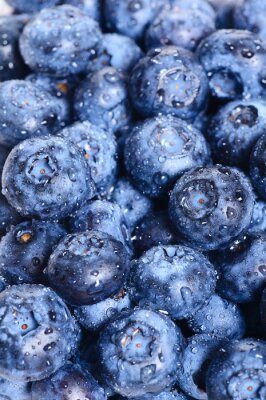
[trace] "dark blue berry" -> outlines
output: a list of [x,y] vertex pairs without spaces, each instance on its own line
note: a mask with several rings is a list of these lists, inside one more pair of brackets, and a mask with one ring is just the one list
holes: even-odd
[[122,178],[116,184],[114,188],[111,193],[110,200],[116,203],[120,206],[125,218],[127,225],[131,231],[142,218],[152,210],[153,206],[152,201],[141,193],[126,179]]
[[261,39],[251,32],[238,30],[218,30],[210,35],[200,43],[197,51],[199,59],[205,70],[209,79],[211,94],[219,99],[234,100],[251,96],[255,98],[261,97],[265,98],[265,94],[266,78],[264,68],[266,60],[266,45]]
[[213,335],[217,337],[228,339],[238,339],[243,337],[245,332],[245,320],[243,315],[237,305],[226,300],[215,294],[210,297],[201,308],[194,312],[189,321],[190,328],[196,333],[201,333]]
[[168,2],[168,0],[104,0],[104,9],[105,23],[108,30],[118,32],[137,40],[142,38],[145,30],[150,22],[152,22],[155,17],[158,13]]
[[68,363],[53,375],[46,379],[38,382],[34,382],[32,386],[32,400],[98,400],[106,400],[106,396],[103,389],[99,385],[93,377],[87,370],[85,365]]
[[130,234],[122,210],[119,205],[105,200],[97,200],[89,203],[77,211],[70,220],[70,228],[73,233],[96,230],[103,232],[114,237],[117,240],[123,243],[130,253],[131,243]]
[[216,338],[206,334],[202,334],[200,335],[196,335],[189,338],[187,346],[182,354],[181,361],[182,366],[178,373],[178,385],[189,395],[193,397],[193,399],[204,400],[208,400],[206,389],[206,375],[209,365],[214,358],[217,351],[225,344],[226,340]]
[[78,327],[67,308],[61,299],[55,292],[48,288],[41,285],[23,285],[13,286],[0,293],[0,376],[15,381],[28,382],[43,379],[49,376],[66,363],[67,359],[73,355],[77,348],[79,336],[79,331]]
[[57,7],[44,9],[34,16],[24,29],[20,38],[20,50],[26,64],[33,70],[37,72],[48,73],[60,77],[85,72],[88,64],[95,55],[98,47],[101,41],[102,36],[97,22],[75,7],[67,5]]
[[189,172],[184,174],[177,182],[171,194],[169,206],[170,219],[177,229],[184,237],[185,239],[196,247],[205,250],[213,250],[218,249],[230,243],[249,227],[252,216],[254,204],[254,196],[250,183],[244,174],[236,169],[222,166],[217,166],[208,168],[198,168]]
[[42,8],[51,7],[56,5],[60,3],[61,0],[29,0],[31,1],[25,0],[7,0],[8,4],[9,4],[19,13],[35,13],[42,9]]
[[257,0],[244,0],[235,8],[234,13],[234,24],[235,28],[240,29],[247,30],[255,33],[259,35],[262,39],[266,40],[266,31],[264,22],[266,17],[266,5],[263,1]]
[[261,231],[265,232],[266,234],[266,202],[262,200],[256,198],[255,202],[252,219],[249,228],[249,232],[252,233],[257,233]]
[[23,222],[15,226],[12,226],[6,235],[1,239],[0,246],[0,275],[4,277],[7,283],[11,284],[32,283],[44,283],[43,270],[46,266],[50,255],[54,248],[66,233],[64,229],[58,224],[33,220],[28,222]]
[[35,84],[25,80],[11,80],[0,83],[0,143],[6,146],[12,147],[23,140],[32,137],[43,136],[54,133],[60,129],[65,125],[66,114],[64,105],[56,99],[48,92]]
[[138,309],[127,316],[124,316],[105,327],[101,333],[99,343],[99,359],[102,370],[102,378],[118,393],[131,398],[145,395],[147,393],[158,393],[175,382],[177,372],[180,368],[180,358],[185,344],[184,339],[178,327],[167,317],[161,314],[148,310],[142,309]]
[[19,42],[19,37],[24,26],[27,22],[29,18],[27,15],[23,15],[19,16],[15,15],[9,16],[1,16],[0,19],[0,82],[6,80],[23,78],[27,74],[27,69],[20,54],[18,40]]
[[116,177],[117,167],[116,153],[117,149],[115,138],[112,133],[104,130],[96,125],[94,125],[87,121],[82,122],[78,122],[66,128],[58,133],[58,135],[63,137],[72,141],[82,150],[85,159],[88,164],[89,170],[96,187],[98,193],[103,194],[107,192],[114,183]]
[[131,110],[129,103],[125,76],[123,72],[112,67],[105,67],[90,74],[86,80],[82,82],[80,86],[76,90],[74,102],[74,107],[77,119],[83,121],[87,120],[103,129],[113,132],[115,132],[121,128],[129,122],[131,118]]
[[129,269],[129,257],[126,249],[122,243],[105,233],[97,231],[88,231],[86,232],[69,235],[56,247],[49,260],[47,268],[45,272],[47,276],[50,286],[60,294],[68,303],[76,305],[85,305],[94,304],[118,293],[123,286],[127,277]]
[[118,294],[108,298],[95,304],[78,307],[75,308],[74,314],[79,323],[86,329],[91,331],[95,331],[100,329],[112,320],[118,318],[120,314],[126,310],[131,308],[131,302],[128,294],[125,289],[121,289],[121,290]]
[[126,170],[133,182],[140,191],[150,197],[160,197],[166,193],[173,185],[175,181],[187,171],[194,167],[207,165],[210,161],[209,149],[204,137],[199,131],[187,122],[169,115],[152,118],[140,123],[134,127],[126,141],[124,151],[124,157]]
[[205,301],[208,300],[215,290],[216,280],[216,276],[215,271],[211,263],[199,252],[184,246],[172,245],[154,247],[144,253],[140,258],[132,263],[130,274],[130,296],[141,305],[148,305],[158,310],[163,310],[168,313],[174,319],[182,319],[190,317],[196,309],[203,306]]
[[78,147],[71,142],[59,137],[52,136],[50,137],[28,139],[13,148],[6,161],[2,176],[2,192],[10,203],[21,215],[34,217],[35,216],[44,219],[62,219],[78,208],[88,199],[93,197],[94,193],[94,183],[90,175],[87,163]]
[[155,49],[151,50],[137,63],[132,72],[129,88],[132,101],[135,108],[140,114],[146,117],[157,115],[159,113],[166,114],[170,113],[183,119],[190,120],[194,118],[205,107],[208,90],[208,81],[205,73],[202,67],[198,62],[195,56],[189,51],[180,47],[171,46],[167,46],[160,49]]
[[11,225],[15,225],[19,223],[22,219],[22,217],[18,214],[14,208],[10,206],[5,197],[1,193],[0,196],[0,234],[1,236],[5,235],[10,226]]
[[235,399],[239,400],[264,399],[266,395],[265,365],[266,361],[266,342],[261,341],[254,339],[245,339],[237,341],[233,341],[222,347],[219,352],[213,359],[209,368],[206,381],[208,400],[216,400]]
[[263,134],[260,138],[255,145],[253,149],[251,154],[250,169],[250,176],[254,187],[262,198],[266,201],[266,134]]
[[221,296],[235,303],[247,303],[252,301],[259,297],[264,286],[265,286],[266,268],[266,234],[264,233],[245,235],[241,240],[237,240],[229,247],[219,252],[215,261],[220,279],[218,280],[217,289]]
[[208,138],[212,149],[212,153],[216,161],[223,164],[237,166],[247,169],[249,165],[249,159],[251,151],[257,140],[265,131],[266,115],[266,102],[257,100],[238,100],[229,103],[220,109],[216,115],[211,119],[208,131]]
[[3,400],[12,400],[16,399],[21,400],[32,400],[31,393],[31,384],[29,383],[16,382],[5,379],[1,377],[0,380],[0,398]]

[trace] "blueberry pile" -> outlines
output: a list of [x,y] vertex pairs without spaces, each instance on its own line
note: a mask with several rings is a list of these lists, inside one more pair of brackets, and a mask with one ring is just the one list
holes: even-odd
[[0,400],[266,400],[266,2],[260,0],[6,0],[13,11],[9,16],[0,16],[0,163],[1,183],[0,206]]

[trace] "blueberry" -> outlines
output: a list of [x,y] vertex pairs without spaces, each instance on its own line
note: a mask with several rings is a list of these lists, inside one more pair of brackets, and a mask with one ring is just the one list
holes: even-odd
[[182,368],[178,372],[178,383],[182,390],[183,390],[194,399],[203,400],[208,400],[206,392],[206,374],[210,363],[215,357],[216,352],[223,346],[226,341],[206,334],[199,335],[196,335],[189,338],[187,346],[182,354],[181,361]]
[[212,153],[216,161],[223,164],[237,166],[244,168],[248,168],[250,154],[253,147],[260,136],[265,132],[266,114],[266,102],[258,100],[237,100],[229,103],[220,109],[216,115],[211,120],[208,132],[208,138],[212,148]]
[[4,196],[0,193],[0,236],[1,236],[5,235],[10,226],[10,225],[14,225],[19,223],[22,219],[20,215],[17,213],[15,209],[11,207]]
[[127,277],[129,268],[129,259],[128,254],[123,244],[106,233],[95,231],[87,231],[87,232],[68,235],[56,248],[50,257],[47,268],[45,272],[47,276],[49,283],[68,303],[76,305],[85,305],[94,304],[118,293],[123,286]]
[[1,377],[15,381],[28,382],[43,379],[49,376],[65,364],[68,358],[76,351],[79,337],[79,329],[67,308],[61,299],[50,289],[41,285],[28,285],[27,284],[9,287],[0,294],[0,373]]
[[99,22],[101,22],[101,0],[64,0],[60,2],[64,4],[69,4],[74,6],[78,8],[90,17]]
[[139,40],[144,36],[144,32],[148,25],[165,5],[168,4],[168,0],[104,0],[104,10],[105,22],[107,29],[116,32],[121,33],[134,39]]
[[6,161],[2,176],[2,192],[10,203],[21,215],[34,217],[35,216],[44,219],[62,219],[78,208],[88,199],[93,197],[94,193],[94,184],[90,176],[86,161],[78,148],[72,143],[62,138],[53,136],[54,137],[34,138],[26,140],[13,148]]
[[122,211],[119,205],[103,200],[96,200],[89,203],[82,208],[78,210],[70,220],[70,231],[75,233],[90,230],[100,231],[112,236],[117,240],[124,244],[130,253],[131,243],[130,234]]
[[173,185],[177,178],[183,175],[183,173],[194,167],[206,165],[210,162],[210,158],[209,149],[204,137],[199,131],[187,122],[169,115],[167,116],[159,116],[140,123],[134,127],[125,143],[124,153],[125,165],[127,172],[134,183],[139,190],[150,197],[160,197],[166,193]]
[[27,15],[16,16],[12,15],[10,16],[0,16],[0,78],[0,82],[6,80],[23,78],[27,74],[27,69],[20,54],[19,49],[18,43],[19,37],[23,28],[28,19]]
[[265,377],[266,347],[266,342],[254,339],[244,339],[237,341],[233,341],[222,347],[219,352],[213,360],[209,368],[207,376],[207,392],[209,400],[215,400],[234,399],[238,400],[263,399],[266,397],[266,381]]
[[0,83],[0,123],[1,127],[0,136],[0,143],[6,146],[12,147],[21,141],[33,137],[42,136],[54,133],[64,126],[65,111],[61,104],[49,93],[33,83],[23,80],[11,80]]
[[252,216],[254,204],[254,198],[252,189],[248,180],[244,174],[236,169],[222,166],[216,166],[208,168],[198,168],[189,172],[184,174],[177,182],[170,197],[169,210],[170,219],[177,229],[189,243],[198,248],[204,250],[213,250],[218,249],[230,243],[249,227]]
[[244,0],[235,8],[234,13],[234,22],[235,28],[240,29],[251,31],[259,35],[262,39],[266,39],[265,19],[266,15],[266,5],[264,2],[257,0]]
[[170,222],[167,212],[163,211],[155,211],[147,214],[138,224],[135,229],[133,233],[132,240],[134,246],[135,254],[139,257],[143,252],[148,250],[155,246],[164,245],[177,244],[180,240],[176,234]]
[[88,70],[89,72],[101,69],[107,66],[111,66],[129,73],[133,67],[143,54],[139,46],[130,37],[115,33],[108,33],[103,35],[102,46],[100,51],[98,55],[92,62],[88,64]]
[[103,388],[101,388],[90,373],[86,369],[83,365],[68,363],[62,368],[55,373],[55,374],[48,378],[39,382],[34,382],[32,386],[32,400],[72,400],[76,399],[83,400],[89,399],[90,400],[106,400],[106,397]]
[[[183,10],[196,10],[201,12],[213,19],[214,19],[216,15],[216,11],[213,6],[212,2],[209,0],[193,0],[188,2],[187,0],[170,0],[170,3],[172,7],[174,7],[178,8],[182,11]],[[220,2],[224,0],[219,0],[219,4]],[[226,0],[224,1],[229,1],[227,0]]]
[[142,396],[148,393],[158,393],[175,382],[177,372],[180,368],[180,357],[185,344],[184,339],[180,331],[169,318],[161,314],[148,310],[142,309],[138,309],[126,316],[124,316],[105,327],[101,333],[99,341],[99,359],[102,370],[102,375],[105,381],[118,393],[131,398],[132,397]]
[[126,78],[122,71],[117,70],[112,67],[106,67],[90,74],[86,80],[82,82],[80,86],[76,90],[74,102],[74,106],[76,118],[82,121],[87,120],[103,129],[113,132],[117,131],[129,122],[131,118],[131,111],[129,104],[126,83]]
[[66,121],[68,124],[72,121],[73,115],[72,109],[73,91],[76,86],[80,81],[74,77],[62,78],[55,77],[48,74],[38,73],[32,73],[26,77],[26,81],[30,81],[31,82],[50,93],[53,97],[55,101],[59,103],[61,108],[63,111],[63,121]]
[[9,284],[34,283],[44,283],[43,270],[46,266],[50,255],[53,249],[67,232],[58,224],[33,220],[28,222],[23,222],[15,226],[12,226],[6,235],[1,239],[0,246],[0,273]]
[[31,393],[31,384],[29,383],[19,383],[15,382],[2,378],[0,378],[0,399],[5,400],[12,400],[16,399],[21,400],[32,400]]
[[265,44],[261,39],[251,32],[238,30],[218,30],[210,35],[200,43],[197,51],[199,59],[203,66],[208,76],[212,95],[223,100],[235,100],[240,98],[251,97],[256,98],[260,97],[265,98],[265,92],[266,78],[264,68],[266,57],[266,48]]
[[261,231],[265,232],[266,234],[266,202],[262,200],[256,199],[255,202],[252,219],[249,228],[249,232],[252,233],[257,233]]
[[266,133],[259,138],[253,149],[251,154],[250,169],[250,176],[254,187],[262,198],[266,201]]
[[116,184],[111,194],[111,201],[112,201],[120,206],[126,221],[126,223],[130,230],[133,230],[137,224],[147,213],[151,212],[153,206],[152,201],[141,193],[134,187],[132,185],[128,179],[122,178]]
[[98,193],[103,194],[113,185],[116,177],[117,167],[117,156],[116,154],[117,148],[115,139],[112,133],[104,130],[96,125],[94,125],[87,121],[79,122],[67,127],[58,133],[59,136],[62,136],[72,141],[83,151],[84,157],[88,165],[91,176],[95,184]]
[[86,329],[91,331],[95,331],[100,329],[112,320],[118,318],[120,313],[126,310],[131,308],[131,303],[127,290],[123,289],[116,295],[108,298],[95,304],[78,307],[75,308],[75,316],[79,323]]
[[233,339],[238,339],[243,337],[245,332],[245,319],[238,306],[226,300],[215,294],[214,293],[205,303],[204,305],[193,314],[189,321],[189,325],[195,333],[201,333],[210,334],[220,338]]
[[170,245],[153,247],[132,263],[130,274],[130,296],[141,305],[147,304],[156,309],[165,311],[174,319],[182,319],[190,317],[195,311],[199,307],[203,306],[205,301],[208,300],[215,290],[216,280],[216,276],[214,268],[210,262],[201,253],[187,247],[179,245]]
[[153,20],[148,29],[145,36],[146,48],[151,49],[155,47],[160,47],[168,45],[173,45],[183,47],[189,50],[194,51],[201,40],[210,34],[215,31],[215,20],[210,15],[192,7],[188,7],[184,8],[174,4],[172,7],[164,8],[157,17]]
[[31,1],[25,0],[7,0],[8,4],[9,4],[19,13],[35,13],[45,7],[51,7],[56,5],[60,3],[61,0],[29,0]]
[[77,8],[69,5],[64,5],[57,7],[44,9],[34,16],[31,20],[25,27],[20,38],[20,50],[26,64],[34,71],[52,74],[61,77],[81,73],[86,71],[87,65],[95,55],[102,37],[99,27],[97,22],[85,14]]
[[178,390],[172,390],[170,391],[162,391],[161,393],[157,394],[147,394],[143,396],[135,398],[133,399],[136,400],[189,400],[193,400],[186,395],[180,392],[182,391]]
[[247,303],[255,300],[260,295],[262,290],[265,285],[266,269],[266,234],[264,233],[245,235],[241,240],[237,240],[228,248],[223,250],[217,254],[216,263],[220,278],[217,285],[217,289],[221,296],[235,303]]
[[155,49],[151,50],[137,63],[132,72],[130,84],[130,93],[133,104],[137,111],[142,115],[148,117],[156,115],[159,113],[166,114],[170,113],[183,119],[190,120],[194,118],[205,107],[208,90],[208,81],[204,71],[194,55],[189,51],[185,49],[173,46],[167,46],[160,49]]

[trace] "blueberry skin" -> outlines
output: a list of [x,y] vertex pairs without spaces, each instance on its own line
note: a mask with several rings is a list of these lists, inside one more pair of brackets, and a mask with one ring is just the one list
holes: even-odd
[[175,231],[172,226],[167,213],[164,211],[155,211],[157,212],[148,213],[138,224],[135,229],[133,233],[132,240],[136,256],[140,256],[143,252],[148,250],[155,246],[161,245],[165,245],[176,244],[180,242],[180,238],[176,235]]
[[201,253],[187,247],[179,245],[170,245],[153,247],[142,255],[139,259],[132,262],[129,280],[131,298],[141,305],[148,305],[158,310],[164,310],[174,319],[183,319],[188,318],[194,313],[196,309],[203,306],[205,301],[209,299],[214,292],[216,284],[216,275],[213,265]]
[[64,107],[49,93],[33,83],[23,80],[11,80],[0,83],[0,123],[1,127],[0,136],[0,144],[10,147],[14,146],[23,140],[33,137],[43,136],[54,133],[62,128],[65,123],[64,119],[65,115]]
[[187,346],[183,352],[181,358],[181,368],[178,372],[178,385],[189,395],[198,400],[208,400],[205,385],[206,374],[208,369],[208,365],[215,356],[216,353],[227,341],[207,334],[199,334],[201,335],[196,335],[189,338]]
[[0,19],[0,66],[1,66],[0,73],[0,82],[12,79],[16,79],[23,78],[27,72],[27,68],[24,63],[19,51],[19,47],[18,43],[21,32],[26,22],[28,21],[29,17],[26,15],[16,16],[18,15],[11,15],[9,16],[1,16]]
[[137,190],[130,182],[130,181],[122,177],[116,184],[111,194],[110,200],[119,205],[120,206],[126,221],[126,223],[130,231],[132,231],[140,220],[147,214],[152,211],[153,205],[152,201],[147,197]]
[[60,77],[65,77],[69,75],[78,74],[86,71],[87,65],[94,56],[99,45],[102,37],[98,23],[77,8],[69,5],[65,5],[56,7],[44,9],[34,16],[31,20],[25,27],[20,38],[20,50],[25,62],[33,71],[47,73]]
[[255,202],[252,219],[249,228],[248,232],[251,233],[257,233],[261,231],[265,233],[266,233],[266,202],[262,200],[256,198]]
[[247,31],[223,29],[225,30],[218,30],[209,36],[201,42],[197,50],[197,55],[207,74],[212,95],[222,100],[234,100],[244,98],[265,98],[265,75],[264,68],[266,57],[266,49],[265,44],[259,37],[252,33]]
[[29,383],[19,383],[8,380],[1,377],[0,380],[0,399],[5,400],[12,400],[16,399],[21,400],[32,400],[31,393],[31,384]]
[[145,117],[150,117],[155,116],[159,113],[166,114],[172,114],[186,120],[192,120],[205,107],[208,90],[208,80],[202,67],[198,62],[195,56],[189,51],[180,47],[170,46],[151,50],[137,63],[132,72],[129,88],[133,105],[139,114]]
[[215,262],[220,278],[217,284],[217,290],[220,295],[230,301],[237,303],[248,303],[257,299],[260,295],[265,285],[266,267],[266,234],[261,232],[262,233],[245,235],[241,240],[237,240],[228,248],[223,250],[217,254],[217,258]]
[[123,72],[111,67],[105,67],[90,74],[86,80],[82,82],[75,92],[74,105],[76,118],[82,121],[87,120],[101,128],[110,131],[114,133],[124,126],[128,124],[131,118],[131,110],[129,104],[126,82],[126,78]]
[[15,209],[10,206],[5,197],[0,192],[0,236],[1,236],[5,235],[11,225],[15,225],[19,223],[22,219],[22,217],[17,213]]
[[24,285],[12,286],[4,290],[0,295],[0,371],[1,377],[15,381],[22,382],[26,382],[44,379],[49,376],[65,364],[67,360],[77,349],[80,334],[78,327],[64,303],[58,295],[51,289],[40,285]]
[[38,382],[34,382],[32,386],[32,400],[73,400],[78,398],[80,400],[106,400],[106,396],[103,388],[101,388],[91,374],[87,371],[85,367],[79,364],[74,364],[68,363],[53,375],[46,379]]
[[102,370],[102,377],[117,393],[130,398],[144,395],[147,393],[158,393],[175,382],[177,372],[180,367],[180,361],[181,353],[185,345],[185,341],[178,327],[167,317],[161,314],[148,310],[142,309],[137,309],[130,314],[124,316],[105,327],[101,333],[98,345],[98,350],[99,360]]
[[264,23],[266,15],[266,4],[257,0],[245,0],[236,7],[234,11],[234,24],[235,28],[240,29],[247,30],[253,32],[257,34],[264,40],[266,39],[266,34],[265,23]]
[[125,35],[135,40],[141,40],[148,25],[155,17],[164,6],[168,4],[168,0],[143,0],[139,1],[133,0],[104,0],[104,12],[106,28],[110,31],[114,31]]
[[96,331],[100,329],[114,319],[118,318],[121,313],[131,308],[131,303],[130,298],[126,290],[124,288],[116,295],[108,298],[95,304],[78,307],[75,307],[74,314],[78,322],[86,329],[90,331]]
[[111,296],[117,294],[123,286],[127,277],[129,270],[129,257],[126,249],[123,244],[104,232],[100,232],[95,230],[66,236],[59,244],[51,255],[45,272],[50,285],[55,290],[69,303],[77,306],[94,304],[106,299]]
[[79,149],[71,142],[59,137],[52,136],[41,138],[33,138],[26,140],[14,147],[8,157],[4,166],[2,177],[2,192],[10,203],[22,216],[38,217],[42,219],[62,219],[78,208],[87,200],[94,196],[94,183],[90,176],[87,163]]
[[117,172],[117,147],[115,138],[113,134],[97,126],[92,124],[89,121],[79,122],[67,127],[57,134],[75,143],[82,151],[89,168],[91,175],[96,187],[97,193],[102,195],[106,193],[110,187],[114,184]]
[[168,8],[166,6],[152,22],[146,32],[145,39],[146,48],[149,49],[170,45],[180,46],[189,50],[194,51],[201,40],[210,34],[215,31],[215,20],[205,13],[193,8],[184,9],[177,6],[173,6]]
[[88,72],[95,71],[107,66],[111,66],[117,69],[120,69],[128,73],[130,72],[133,67],[137,62],[143,55],[141,48],[136,44],[134,40],[127,36],[115,33],[105,33],[103,37],[101,45],[101,49],[97,57],[92,62],[88,64]]
[[229,339],[239,339],[243,337],[245,333],[245,318],[237,305],[226,300],[215,294],[214,293],[205,303],[204,305],[193,314],[189,321],[190,328],[196,333],[201,333],[213,335],[217,337]]
[[159,116],[140,123],[134,127],[126,141],[124,151],[125,166],[129,176],[140,192],[152,198],[162,197],[173,185],[175,181],[187,171],[194,167],[206,165],[210,163],[210,155],[208,146],[206,141],[202,134],[195,128],[184,121],[170,115],[165,116]]
[[89,203],[77,211],[70,220],[70,230],[74,233],[94,230],[103,232],[114,237],[117,240],[123,243],[130,254],[131,250],[131,240],[129,231],[122,211],[118,204],[111,203],[105,200],[96,200]]
[[266,200],[266,134],[263,134],[256,143],[251,153],[250,164],[250,177],[253,185],[256,190],[262,198],[262,199]]
[[27,0],[7,0],[7,3],[12,7],[19,13],[35,13],[39,11],[43,8],[51,7],[56,5],[60,3],[61,0],[33,0],[29,1]]
[[67,0],[65,1],[61,1],[62,4],[69,4],[78,8],[87,15],[95,20],[99,22],[101,22],[101,1],[99,0]]
[[265,362],[266,362],[266,342],[254,339],[244,339],[242,340],[229,342],[227,345],[222,347],[219,352],[213,360],[209,368],[207,376],[207,388],[208,400],[223,400],[228,398],[237,400],[264,399],[266,395]]
[[198,168],[189,172],[184,174],[177,182],[171,194],[169,205],[169,213],[171,222],[185,239],[187,241],[197,248],[204,250],[213,250],[218,249],[230,243],[248,228],[250,224],[255,200],[251,186],[248,180],[244,174],[236,169],[217,165],[209,168]]
[[212,153],[216,161],[227,165],[236,166],[246,169],[249,164],[249,158],[252,149],[259,137],[265,132],[266,114],[266,102],[258,100],[237,100],[227,104],[219,110],[217,114],[211,119],[208,131],[208,139],[212,149]]
[[[205,0],[193,0],[189,2],[186,0],[170,0],[170,5],[173,7],[178,8],[182,11],[183,10],[196,10],[201,12],[207,15],[211,18],[214,19],[216,15],[216,11],[211,3],[211,1]],[[221,0],[219,0],[220,2],[221,4]]]
[[58,224],[49,222],[45,222],[33,220],[34,221],[23,222],[15,226],[12,226],[5,236],[1,239],[0,246],[0,275],[3,276],[8,284],[35,283],[44,283],[44,279],[43,270],[46,266],[50,255],[54,248],[66,233],[62,226]]

